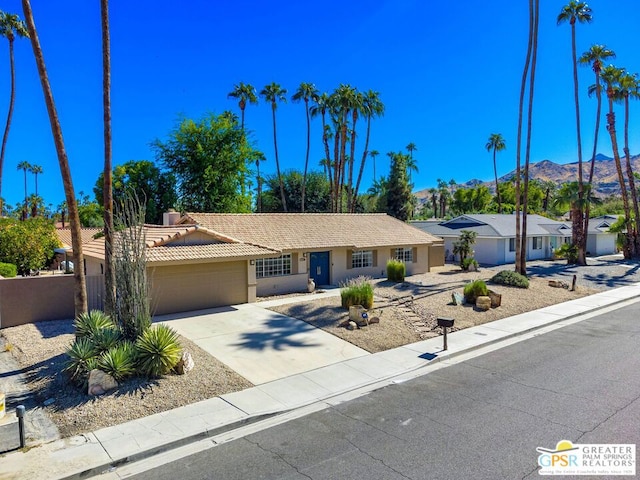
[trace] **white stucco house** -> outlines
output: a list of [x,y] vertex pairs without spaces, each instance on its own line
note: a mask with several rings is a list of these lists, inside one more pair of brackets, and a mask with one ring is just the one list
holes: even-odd
[[[458,240],[461,231],[466,230],[472,231],[477,233],[476,241],[473,247],[474,251],[474,258],[482,265],[501,265],[515,262],[516,242],[515,244],[516,230],[515,215],[503,214],[464,214],[450,220],[442,222],[430,221],[416,221],[411,224],[433,235],[444,239],[445,260],[451,262],[456,260],[453,255],[453,242]],[[563,243],[571,242],[571,227],[569,223],[555,221],[539,215],[530,214],[527,218],[527,260],[546,259],[553,258],[553,252]]]
[[615,223],[618,219],[620,215],[602,215],[602,216],[590,218],[587,235],[587,256],[598,256],[615,254],[618,250],[616,244],[617,233],[609,233],[609,227]]

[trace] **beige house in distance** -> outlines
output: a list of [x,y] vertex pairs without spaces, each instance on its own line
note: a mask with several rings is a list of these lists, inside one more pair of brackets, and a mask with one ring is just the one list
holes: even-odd
[[[183,216],[171,211],[165,215],[163,226],[145,226],[148,270],[152,285],[152,310],[157,314],[195,310],[251,302],[261,296],[306,291],[308,281],[312,278],[317,286],[339,285],[350,278],[365,275],[375,278],[386,277],[386,262],[394,257],[405,262],[408,275],[427,273],[431,267],[444,265],[443,240],[385,214],[228,214],[188,213]],[[104,275],[104,239],[97,239],[83,246],[87,276]]]

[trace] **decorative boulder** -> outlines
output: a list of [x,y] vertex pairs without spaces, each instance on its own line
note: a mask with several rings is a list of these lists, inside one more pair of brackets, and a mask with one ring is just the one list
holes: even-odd
[[117,381],[110,375],[98,369],[94,369],[89,373],[88,386],[88,395],[94,396],[103,394],[118,387]]
[[369,319],[369,324],[376,324],[380,323],[380,318],[378,317],[373,317]]
[[549,286],[556,288],[563,288],[568,289],[569,287],[568,283],[564,282],[565,281],[553,280],[549,280],[548,283]]
[[363,306],[359,305],[353,305],[349,307],[349,319],[354,322],[358,323],[362,322],[363,318],[363,313],[366,313],[366,309]]
[[493,291],[489,290],[488,295],[490,297],[491,301],[491,308],[495,308],[501,306],[501,294],[499,294]]
[[347,326],[347,329],[350,330],[355,330],[357,328],[357,324],[355,322],[351,321],[350,320]]
[[488,296],[478,296],[476,300],[476,306],[479,310],[486,311],[490,309],[491,307],[491,298]]
[[186,374],[194,368],[194,362],[192,356],[189,352],[185,351],[182,354],[181,358],[178,362],[174,368],[175,372],[180,375]]
[[452,295],[452,299],[453,303],[457,306],[465,304],[464,295],[459,292],[453,292]]

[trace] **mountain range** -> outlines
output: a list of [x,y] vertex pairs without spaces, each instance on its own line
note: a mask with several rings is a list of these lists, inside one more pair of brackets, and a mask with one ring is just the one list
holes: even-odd
[[[549,160],[544,160],[539,162],[530,164],[529,169],[530,178],[545,182],[550,181],[557,185],[577,180],[578,172],[578,162],[563,164],[559,164]],[[593,188],[596,196],[603,197],[620,194],[620,189],[618,181],[618,176],[614,159],[598,153],[595,161]],[[495,181],[483,181],[476,179],[472,179],[456,186],[468,188],[483,185],[494,191]],[[640,172],[640,155],[631,155],[631,164],[634,172]],[[583,173],[585,181],[589,178],[590,161],[583,161]],[[430,197],[429,188],[414,193],[420,200]],[[513,171],[499,178],[499,182],[508,181],[515,176],[515,169]],[[623,155],[621,159],[623,172],[626,172],[626,161]]]

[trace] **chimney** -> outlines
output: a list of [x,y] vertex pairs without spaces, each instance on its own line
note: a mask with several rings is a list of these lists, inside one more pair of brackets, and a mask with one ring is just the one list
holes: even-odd
[[176,225],[180,219],[181,217],[180,213],[175,211],[174,209],[169,209],[169,211],[164,213],[163,214],[163,225],[165,226],[169,226]]

